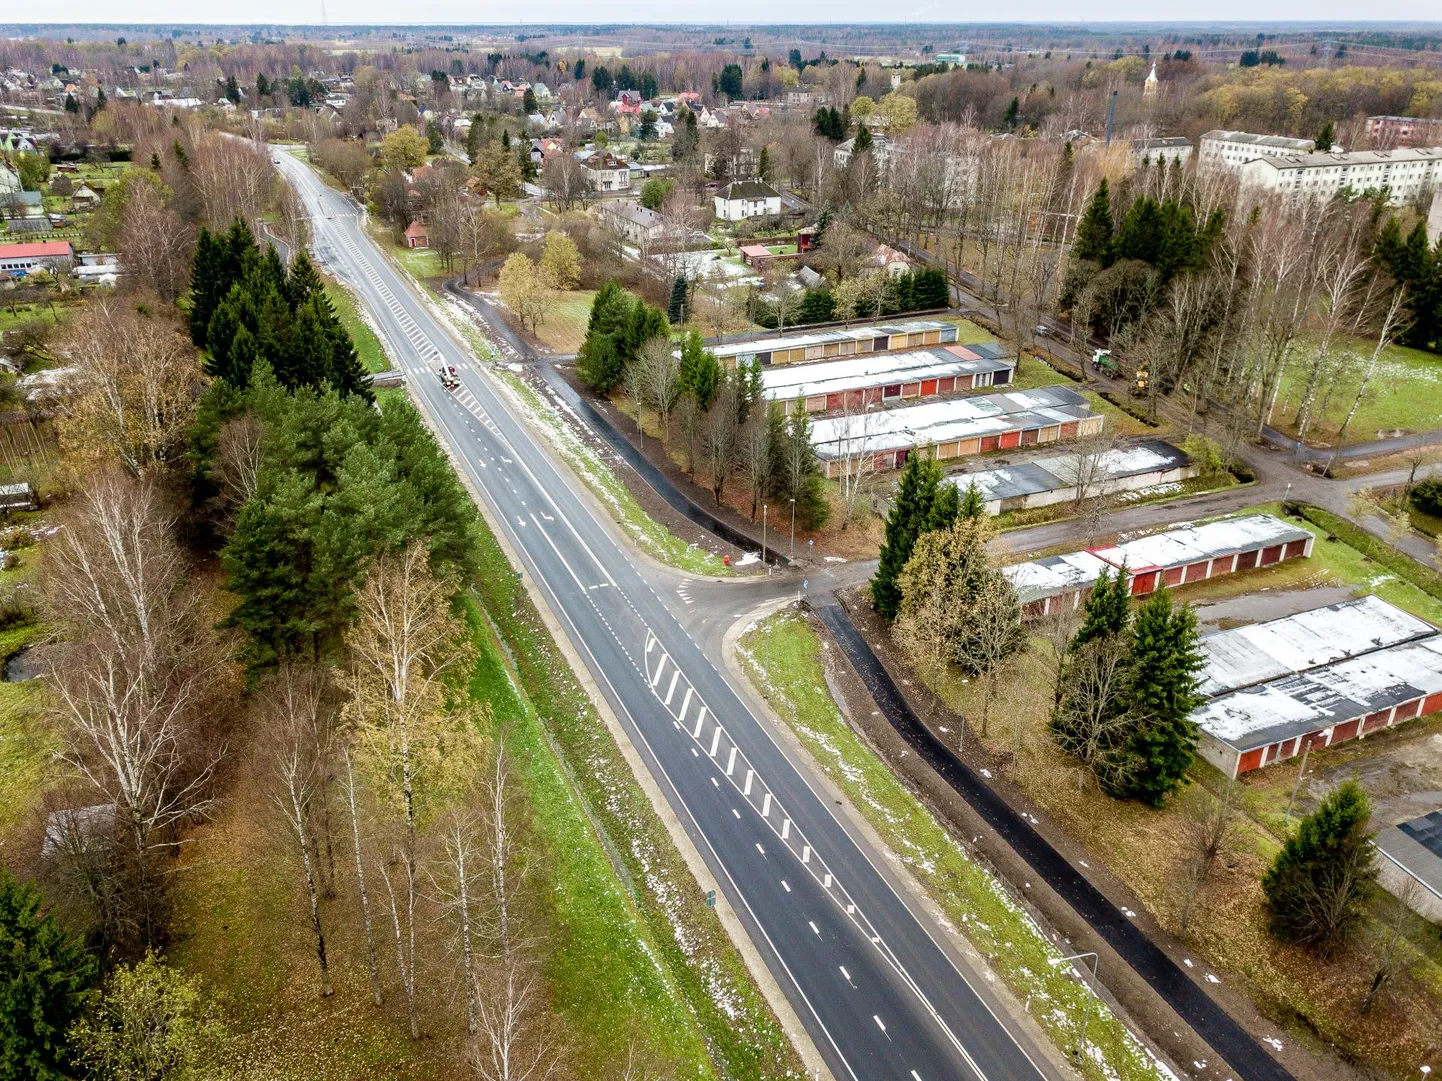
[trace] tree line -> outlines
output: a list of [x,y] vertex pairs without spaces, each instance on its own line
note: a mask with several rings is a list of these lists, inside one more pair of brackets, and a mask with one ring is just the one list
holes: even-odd
[[716,505],[720,506],[727,482],[738,475],[745,483],[751,518],[757,517],[768,498],[794,506],[797,525],[806,530],[820,527],[829,513],[819,466],[810,440],[810,420],[803,410],[787,415],[763,398],[760,363],[740,363],[727,371],[694,330],[674,342],[666,315],[610,280],[594,297],[585,338],[577,356],[577,374],[598,393],[623,388],[635,412],[638,431],[644,441],[643,410],[649,408],[660,423],[663,443],[670,443],[675,419],[687,470],[695,478],[705,473]]

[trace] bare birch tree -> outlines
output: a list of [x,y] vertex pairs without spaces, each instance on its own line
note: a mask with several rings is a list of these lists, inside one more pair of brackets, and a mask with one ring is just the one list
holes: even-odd
[[317,804],[325,800],[332,728],[322,680],[317,672],[285,666],[271,679],[264,697],[264,712],[274,749],[274,766],[277,788],[272,797],[298,847],[309,902],[311,930],[315,938],[322,997],[329,997],[334,991],[330,976],[325,933],[321,913],[321,888],[316,857],[318,846],[313,822],[318,813]]
[[208,702],[226,671],[199,591],[190,583],[188,563],[174,539],[174,520],[153,485],[111,472],[94,476],[47,553],[40,582],[48,618],[63,639],[48,673],[54,712],[64,739],[63,757],[115,811],[116,823],[128,841],[128,856],[136,877],[136,917],[142,944],[155,943],[162,933],[163,890],[156,863],[178,840],[177,827],[206,813],[211,805],[210,780],[221,751],[207,746],[201,723]]

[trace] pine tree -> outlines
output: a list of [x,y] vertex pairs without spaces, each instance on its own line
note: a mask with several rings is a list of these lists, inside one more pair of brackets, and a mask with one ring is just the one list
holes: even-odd
[[873,138],[869,128],[865,124],[861,124],[853,143],[853,158],[871,149],[873,145]]
[[1204,700],[1197,690],[1205,661],[1199,649],[1196,618],[1189,605],[1174,607],[1166,588],[1156,591],[1139,609],[1132,623],[1127,698],[1136,726],[1127,744],[1130,762],[1114,795],[1138,798],[1158,806],[1182,784],[1194,761],[1199,733],[1189,714]]
[[1072,640],[1070,648],[1074,651],[1091,641],[1120,633],[1127,628],[1130,617],[1129,588],[1128,575],[1121,569],[1113,577],[1103,568],[1085,603],[1083,623]]
[[667,318],[671,325],[679,327],[686,322],[688,315],[688,290],[685,276],[678,274],[674,279],[668,303]]
[[695,397],[698,407],[703,411],[709,407],[717,392],[721,377],[721,368],[714,354],[706,349],[699,333],[693,329],[683,338],[681,348],[680,379],[683,390],[689,390]]
[[0,1077],[58,1081],[74,1076],[70,1067],[68,1034],[72,1024],[81,1016],[89,1000],[97,977],[95,962],[87,954],[82,940],[65,932],[45,909],[42,896],[32,884],[18,882],[7,868],[0,866]]
[[899,579],[921,533],[951,524],[932,521],[932,515],[942,475],[939,465],[929,456],[913,451],[908,456],[885,527],[885,536],[876,573],[871,582],[873,604],[886,619],[895,619],[901,600]]
[[1076,259],[1093,261],[1104,267],[1110,266],[1113,260],[1112,252],[1114,224],[1107,181],[1103,179],[1087,208],[1078,226],[1073,252]]
[[1281,940],[1318,946],[1324,954],[1330,953],[1362,919],[1363,903],[1377,875],[1368,826],[1371,810],[1367,794],[1355,780],[1348,780],[1328,795],[1316,811],[1302,820],[1295,835],[1289,838],[1260,882],[1267,902],[1271,932]]
[[758,159],[757,170],[757,178],[764,182],[770,183],[773,171],[769,150],[769,146],[763,145]]

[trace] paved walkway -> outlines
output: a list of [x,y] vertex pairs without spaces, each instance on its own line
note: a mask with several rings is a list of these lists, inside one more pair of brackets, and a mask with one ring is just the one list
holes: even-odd
[[820,598],[814,609],[872,695],[883,714],[905,740],[1089,925],[1246,1081],[1293,1081],[1291,1073],[1270,1056],[1255,1039],[1113,904],[921,722],[838,601]]

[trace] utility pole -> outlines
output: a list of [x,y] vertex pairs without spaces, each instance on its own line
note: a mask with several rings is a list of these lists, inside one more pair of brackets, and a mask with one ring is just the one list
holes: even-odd
[[791,505],[791,520],[790,533],[789,556],[790,560],[794,563],[795,516],[796,504],[795,498],[791,498],[789,501]]
[[1300,766],[1283,820],[1283,827],[1287,826],[1298,793],[1305,773],[1307,760],[1311,747],[1310,739],[1304,748]]

